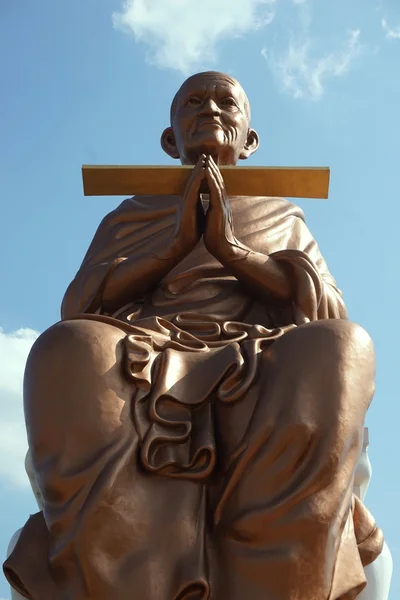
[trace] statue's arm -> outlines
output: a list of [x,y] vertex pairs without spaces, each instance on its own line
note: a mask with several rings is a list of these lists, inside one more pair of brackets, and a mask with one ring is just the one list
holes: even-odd
[[303,220],[299,218],[291,219],[287,226],[293,230],[292,243],[290,247],[277,250],[269,255],[254,251],[243,244],[235,238],[235,243],[223,243],[218,246],[218,259],[229,271],[233,275],[256,293],[296,307],[299,315],[298,322],[327,318],[347,318],[347,311],[343,301],[342,295],[329,271],[316,243]]
[[218,259],[229,271],[235,277],[255,293],[269,297],[273,296],[277,300],[287,303],[291,301],[293,294],[293,283],[290,272],[286,266],[277,261],[272,257],[250,249],[238,241],[237,244],[220,245],[218,253]]
[[294,310],[294,322],[298,324],[323,318],[346,318],[347,313],[339,291],[327,268],[316,243],[301,216],[288,216],[287,211],[282,210],[278,226],[286,231],[283,244],[273,244],[269,238],[272,233],[267,230],[262,234],[265,239],[265,254],[263,250],[263,244],[255,250],[248,247],[235,237],[233,218],[222,175],[216,163],[209,156],[206,167],[206,181],[210,196],[210,204],[207,212],[204,236],[204,242],[207,249],[234,276],[257,294],[272,297],[282,303],[291,304]]
[[[145,236],[146,229],[132,201],[127,201],[105,218],[99,227],[78,273],[68,288],[63,300],[61,312],[62,319],[70,319],[82,313],[103,313],[112,314],[134,300],[142,297],[152,291],[171,269],[193,250],[201,237],[204,215],[200,201],[200,186],[204,176],[204,157],[200,157],[189,178],[181,201],[176,208],[175,225],[169,237],[158,243],[157,231],[150,230]],[[157,221],[157,214],[153,214],[154,220]]]
[[295,320],[297,324],[318,319],[335,318],[347,318],[347,312],[341,293],[332,277],[315,241],[302,218],[289,216],[280,223],[280,227],[285,228],[287,233],[285,247],[270,245],[268,240],[269,232],[265,231],[265,247],[269,249],[264,253],[260,247],[256,251],[248,247],[235,237],[232,222],[230,227],[225,226],[219,236],[215,235],[207,237],[207,248],[227,269],[234,276],[256,294],[275,300],[280,303],[292,305],[296,313]]
[[129,257],[119,262],[107,278],[102,293],[102,308],[104,312],[111,314],[130,302],[145,296],[158,286],[159,283],[172,269],[177,264],[182,260],[185,255],[181,252],[179,248],[170,246],[167,258],[162,256],[164,248],[161,248],[153,254],[149,254],[138,257]]
[[[184,245],[179,245],[178,241],[158,246],[150,240],[141,251],[130,248],[119,250],[113,246],[114,240],[109,236],[104,235],[104,222],[102,227],[100,227],[94,238],[85,260],[67,290],[62,303],[61,314],[63,320],[74,318],[79,314],[88,313],[113,314],[127,304],[145,296],[153,290],[175,265],[179,263],[190,250],[186,250]],[[102,247],[107,254],[105,258],[101,253]],[[131,233],[131,238],[135,240],[135,233]],[[107,241],[111,247],[107,249]]]
[[140,298],[153,291],[164,277],[193,250],[199,241],[202,234],[204,215],[200,200],[200,185],[205,176],[205,156],[202,155],[193,170],[186,186],[181,202],[178,206],[175,221],[175,227],[169,242],[166,247],[164,242],[153,248],[151,252],[139,257],[130,257],[120,262],[107,279],[102,296],[103,307],[106,312],[112,313],[134,299]]

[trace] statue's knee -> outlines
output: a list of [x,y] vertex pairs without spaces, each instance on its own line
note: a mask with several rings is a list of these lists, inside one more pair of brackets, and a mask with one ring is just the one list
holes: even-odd
[[54,411],[54,406],[57,402],[66,402],[73,406],[74,398],[97,395],[108,387],[121,388],[123,384],[120,374],[123,349],[122,340],[126,334],[117,328],[104,323],[86,320],[73,320],[58,323],[47,330],[38,338],[32,348],[26,364],[24,383],[24,402],[26,416],[30,422],[35,415]]
[[60,359],[60,350],[65,347],[67,340],[71,335],[70,327],[68,322],[54,325],[41,334],[32,347],[27,360],[24,377],[24,401],[30,403],[32,397],[36,395],[36,391],[40,392],[43,386],[49,386],[49,379],[54,373],[56,366]]
[[27,363],[24,386],[24,404],[29,445],[32,453],[33,466],[35,470],[41,469],[49,456],[64,456],[63,460],[78,460],[84,447],[89,453],[110,442],[124,423],[130,420],[129,404],[132,394],[132,384],[124,376],[122,366],[124,332],[116,327],[100,322],[86,320],[74,320],[57,323],[40,336],[33,347]]
[[292,360],[298,364],[303,364],[308,371],[325,370],[331,372],[344,369],[349,372],[357,369],[364,372],[366,376],[374,373],[375,360],[373,344],[369,334],[360,326],[349,321],[332,319],[314,322],[297,328],[291,331],[282,338],[285,348]]
[[43,374],[48,379],[55,370],[67,373],[68,369],[91,363],[115,362],[118,357],[118,344],[125,335],[122,331],[115,327],[105,323],[87,320],[72,320],[57,323],[41,334],[34,344],[29,355],[26,367],[25,379],[28,383],[31,376],[36,380]]
[[366,410],[373,395],[375,367],[373,344],[370,337],[359,325],[343,320],[327,320],[311,323],[291,330],[271,346],[265,357],[267,361],[267,381],[274,373],[273,384],[277,392],[282,394],[290,407],[287,411],[294,425],[299,425],[305,429],[305,434],[311,435],[317,431],[319,436],[333,438],[345,427],[347,435],[354,433],[358,436],[358,430],[362,425]]
[[343,352],[363,353],[367,358],[374,359],[374,352],[373,343],[370,336],[364,328],[357,324],[347,320],[332,319],[314,322],[306,326],[310,332],[318,331],[318,335],[322,336],[324,343],[333,349],[338,349]]
[[352,322],[343,320],[331,320],[327,321],[321,321],[309,326],[309,331],[312,337],[315,332],[320,339],[320,349],[324,357],[322,360],[324,365],[329,369],[336,370],[336,376],[351,378],[351,380],[361,379],[366,386],[373,383],[375,372],[375,355],[373,343],[369,335],[364,328]]
[[27,375],[34,369],[36,377],[43,368],[47,371],[59,360],[60,353],[67,350],[79,350],[79,345],[85,338],[85,321],[65,321],[57,323],[42,333],[33,345],[27,361],[26,370]]
[[360,326],[349,321],[341,320],[326,320],[313,323],[305,327],[307,346],[315,366],[314,372],[319,374],[321,384],[325,397],[329,395],[329,406],[324,405],[324,411],[320,411],[319,429],[323,428],[327,436],[332,428],[333,435],[336,431],[346,431],[349,436],[353,434],[358,438],[366,411],[373,395],[375,387],[375,355],[372,341],[368,333]]

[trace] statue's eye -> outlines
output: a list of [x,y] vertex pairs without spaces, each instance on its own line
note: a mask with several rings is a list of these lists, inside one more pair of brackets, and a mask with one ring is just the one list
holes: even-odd
[[225,98],[223,98],[220,103],[222,106],[237,107],[237,105],[234,99],[235,98],[229,97]]
[[185,106],[198,106],[200,103],[201,105],[201,100],[199,98],[195,97],[190,97],[186,102]]

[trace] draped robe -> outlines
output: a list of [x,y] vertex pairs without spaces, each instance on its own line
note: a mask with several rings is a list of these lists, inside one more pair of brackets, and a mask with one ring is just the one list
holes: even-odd
[[[344,441],[345,434],[334,427],[331,435],[303,434],[307,398],[325,393],[316,373],[303,386],[295,365],[280,365],[279,386],[273,386],[263,365],[274,342],[302,325],[321,319],[347,319],[343,298],[305,222],[301,209],[280,198],[238,197],[230,198],[236,237],[253,250],[272,257],[287,269],[293,284],[293,298],[287,303],[249,290],[208,253],[202,241],[144,298],[136,298],[110,315],[103,306],[103,293],[118,265],[129,257],[140,257],[169,242],[173,230],[178,197],[146,197],[128,199],[102,221],[80,268],[65,295],[62,307],[62,320],[93,320],[116,326],[126,333],[124,340],[123,376],[132,384],[131,418],[110,447],[99,448],[95,459],[85,463],[85,447],[82,439],[82,461],[69,466],[75,475],[59,474],[36,450],[36,467],[44,495],[52,499],[25,527],[19,544],[5,564],[5,573],[14,586],[33,600],[206,600],[328,600],[355,598],[365,584],[363,566],[373,561],[382,549],[382,535],[368,511],[351,493],[352,475],[360,448],[360,435]],[[313,532],[308,510],[314,496],[323,507],[321,521],[329,521],[321,548]],[[350,472],[338,482],[324,463],[330,463],[330,448],[342,435],[342,468]],[[325,421],[349,421],[347,413],[335,415],[329,407],[329,389],[315,406],[327,403]],[[304,579],[309,579],[310,596],[296,596],[296,589],[304,589]],[[31,445],[41,436],[27,419]],[[297,556],[307,525],[312,539]],[[26,557],[27,548],[35,548],[42,539],[30,565]],[[85,482],[71,493],[77,477]],[[296,383],[285,384],[284,373]],[[363,418],[359,410],[358,415],[360,430]],[[293,577],[303,581],[296,587]]]

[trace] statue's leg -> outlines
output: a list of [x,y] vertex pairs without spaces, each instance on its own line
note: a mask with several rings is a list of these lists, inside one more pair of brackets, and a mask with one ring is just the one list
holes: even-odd
[[[58,323],[43,333],[35,343],[28,358],[24,381],[24,401],[28,440],[37,482],[44,499],[44,513],[52,544],[52,571],[60,581],[70,580],[70,585],[85,588],[86,575],[84,565],[93,546],[88,536],[96,537],[101,531],[100,521],[107,496],[105,479],[115,477],[118,455],[122,455],[130,436],[135,443],[135,434],[130,417],[130,401],[133,392],[132,385],[122,376],[122,360],[124,332],[107,324],[91,321],[77,320]],[[92,506],[100,500],[100,507]]]
[[[34,470],[47,497],[53,490],[46,489],[50,482],[40,481],[42,471],[51,469],[71,478],[68,485],[74,485],[74,476],[70,471],[71,467],[75,470],[79,461],[87,462],[90,456],[95,457],[100,449],[111,444],[125,426],[130,426],[129,406],[133,391],[132,386],[122,374],[122,360],[124,332],[115,327],[100,322],[77,320],[57,324],[49,329],[35,342],[27,362],[24,381],[24,401],[28,438]],[[54,464],[48,465],[50,455]]]
[[[177,596],[187,586],[194,590],[204,585],[203,551],[204,485],[154,476],[143,471],[138,456],[139,440],[132,418],[133,383],[123,373],[124,332],[111,325],[95,321],[78,320],[56,324],[35,342],[27,363],[24,386],[24,399],[29,443],[38,485],[43,496],[44,515],[49,536],[50,575],[60,593],[39,592],[37,585],[44,585],[45,573],[38,574],[38,569],[44,567],[25,557],[21,549],[9,564],[34,597],[57,599],[85,600],[90,597],[99,600],[168,600]],[[29,526],[25,532],[24,544],[36,544],[29,537]]]
[[[354,470],[359,456],[365,413],[373,395],[375,363],[372,341],[364,330],[347,321],[332,320],[312,323],[288,332],[263,353],[255,407],[251,421],[229,469],[215,505],[217,559],[214,580],[220,581],[228,599],[232,600],[272,598],[276,600],[327,600],[339,597],[354,598],[342,595],[353,587],[363,586],[363,570],[359,558],[350,516]],[[340,553],[345,572],[338,570],[337,558]],[[347,542],[341,543],[342,531],[346,527]]]

